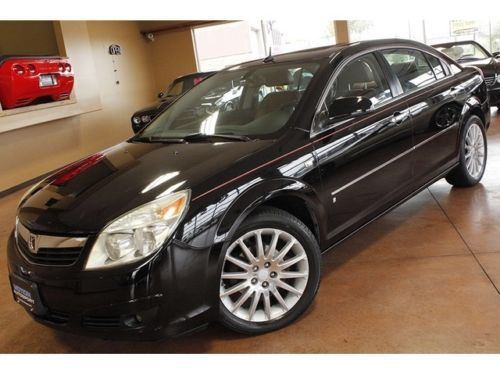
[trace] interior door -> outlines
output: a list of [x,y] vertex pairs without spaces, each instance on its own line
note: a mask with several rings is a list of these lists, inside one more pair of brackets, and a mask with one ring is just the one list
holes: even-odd
[[[394,99],[388,80],[374,54],[366,54],[349,61],[335,76],[325,94],[313,126],[313,142],[322,180],[321,191],[321,199],[328,217],[328,239],[333,243],[395,203],[408,191],[408,186],[412,176],[411,159],[412,145],[412,128],[407,105],[405,100]],[[328,109],[336,99],[346,97],[364,97],[370,99],[373,105],[371,110],[338,120],[324,120],[330,117]]]

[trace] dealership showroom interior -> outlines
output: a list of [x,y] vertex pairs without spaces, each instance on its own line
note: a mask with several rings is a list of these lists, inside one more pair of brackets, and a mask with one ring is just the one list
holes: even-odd
[[499,353],[500,344],[500,19],[372,19],[326,20],[289,18],[214,20],[62,20],[0,21],[0,353]]

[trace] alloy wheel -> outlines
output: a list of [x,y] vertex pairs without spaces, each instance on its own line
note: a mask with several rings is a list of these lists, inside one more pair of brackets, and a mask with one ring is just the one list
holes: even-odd
[[297,304],[306,289],[309,276],[309,264],[306,252],[298,240],[288,232],[272,228],[264,228],[247,232],[232,243],[226,252],[220,282],[220,299],[227,310],[240,319],[251,322],[267,322],[281,318]]
[[483,171],[485,158],[485,148],[483,134],[479,124],[474,123],[470,125],[467,131],[465,139],[465,160],[466,168],[471,177],[476,179],[480,177]]

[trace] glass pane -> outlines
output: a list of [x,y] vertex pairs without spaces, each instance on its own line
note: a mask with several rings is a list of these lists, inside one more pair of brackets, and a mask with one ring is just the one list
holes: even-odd
[[327,98],[325,103],[327,108],[332,104],[334,100],[340,97],[349,97],[358,96],[370,99],[372,103],[375,107],[392,98],[391,91],[378,63],[372,54],[368,54],[357,59],[348,64],[339,74],[329,89]]
[[437,80],[432,70],[421,52],[415,50],[395,49],[391,50],[383,51],[382,54],[398,78],[405,93],[432,83]]
[[269,48],[274,55],[298,50],[335,44],[335,38],[334,21],[324,21],[310,20],[304,19],[299,23],[295,20],[262,20],[233,22],[212,26],[195,28],[193,31],[198,62],[198,66],[201,71],[217,70],[246,61],[263,58],[269,54]]
[[165,111],[142,133],[142,137],[182,138],[193,133],[212,134],[239,135],[259,138],[277,132],[286,124],[319,66],[317,63],[297,63],[259,65],[250,68],[226,70],[206,79],[190,90]]

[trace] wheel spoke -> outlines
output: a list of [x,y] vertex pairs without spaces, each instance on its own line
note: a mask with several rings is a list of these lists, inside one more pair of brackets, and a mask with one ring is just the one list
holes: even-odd
[[279,291],[275,288],[274,287],[271,291],[274,296],[285,312],[287,312],[289,309],[285,301]]
[[269,290],[265,290],[263,293],[264,299],[264,311],[268,320],[271,320],[271,306]]
[[258,290],[256,290],[253,295],[251,304],[248,314],[249,312],[249,319],[251,322],[254,315],[261,296],[261,292]]
[[223,279],[231,279],[235,280],[248,279],[250,276],[251,275],[247,272],[234,272],[230,273],[223,273],[221,277]]
[[280,264],[279,265],[280,269],[283,270],[288,268],[301,261],[306,258],[306,255],[304,254],[300,254]]
[[245,293],[241,295],[235,304],[233,308],[233,312],[234,312],[240,308],[248,299],[253,293],[253,289],[249,288],[248,289]]
[[293,239],[290,239],[283,249],[279,252],[277,258],[276,256],[275,261],[279,262],[283,260],[283,259],[286,255],[291,249],[295,243],[295,239],[291,238]]
[[252,263],[256,260],[254,256],[251,252],[250,250],[243,241],[241,238],[238,242],[238,244],[249,261]]
[[263,259],[264,257],[264,248],[262,239],[262,235],[261,231],[258,231],[255,233],[257,245],[257,259]]
[[288,291],[299,296],[303,295],[302,294],[302,292],[301,292],[287,283],[279,280],[276,282],[276,286],[283,289]]
[[247,281],[245,281],[240,283],[239,283],[230,288],[226,290],[222,293],[219,295],[222,297],[228,296],[240,291],[249,286]]
[[279,277],[281,279],[289,279],[300,278],[304,278],[308,277],[308,272],[280,272]]
[[271,243],[268,251],[267,258],[269,259],[273,259],[275,255],[276,251],[276,248],[280,233],[276,230],[273,233],[273,235]]
[[240,260],[229,255],[227,255],[226,258],[226,260],[234,264],[244,270],[249,271],[250,271],[251,267],[251,265]]

